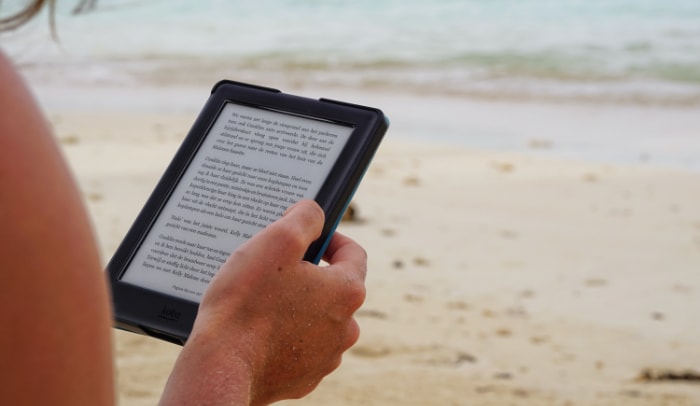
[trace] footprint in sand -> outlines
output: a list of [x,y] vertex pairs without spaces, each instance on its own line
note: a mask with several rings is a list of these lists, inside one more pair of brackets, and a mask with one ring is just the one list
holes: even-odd
[[382,311],[370,309],[360,309],[354,314],[358,317],[363,317],[379,319],[383,320],[388,318],[388,315]]
[[491,165],[494,169],[502,173],[509,173],[514,172],[515,169],[515,165],[509,162],[504,162],[498,161],[500,162],[492,162]]
[[541,138],[533,138],[528,141],[528,145],[530,148],[537,149],[548,149],[552,148],[554,143],[550,140]]
[[67,134],[69,135],[64,135],[59,137],[59,142],[63,145],[75,145],[79,143],[80,139],[77,135],[73,134]]
[[377,358],[387,356],[391,354],[391,350],[387,347],[383,346],[369,345],[356,345],[349,350],[352,355],[364,358]]
[[666,318],[665,317],[664,313],[660,312],[654,312],[651,314],[651,318],[656,321],[662,321]]
[[413,263],[418,266],[428,266],[430,263],[430,261],[422,257],[416,257],[413,259]]
[[462,311],[470,309],[470,305],[467,303],[463,301],[452,301],[447,303],[447,307],[450,309],[455,310],[462,310]]
[[416,186],[420,185],[420,181],[417,177],[413,176],[409,176],[411,177],[408,177],[403,180],[403,184],[407,186]]
[[441,347],[437,347],[428,350],[428,351],[417,349],[416,352],[426,352],[427,358],[418,359],[413,362],[420,364],[427,364],[437,366],[458,367],[465,364],[474,364],[478,362],[478,358],[469,353],[462,351]]
[[700,383],[700,372],[692,369],[686,369],[678,368],[680,369],[658,368],[644,368],[639,374],[636,380],[640,382],[677,382]]
[[507,338],[512,336],[513,334],[512,330],[506,327],[501,327],[496,330],[495,333],[498,337]]
[[600,287],[607,286],[608,282],[608,281],[602,278],[589,278],[584,281],[585,286],[590,287]]
[[543,344],[549,341],[549,337],[542,335],[538,335],[530,337],[530,342],[535,345],[538,345]]
[[86,199],[92,202],[98,202],[102,200],[103,200],[103,196],[101,193],[97,192],[94,192],[87,194]]
[[387,237],[391,237],[395,236],[397,232],[396,231],[395,229],[387,228],[385,228],[380,231],[382,235]]
[[410,293],[404,295],[404,301],[412,303],[420,303],[424,301],[423,297],[415,294],[410,294]]
[[582,179],[586,182],[593,183],[599,181],[599,179],[600,179],[598,175],[594,173],[585,173],[584,175],[583,173]]

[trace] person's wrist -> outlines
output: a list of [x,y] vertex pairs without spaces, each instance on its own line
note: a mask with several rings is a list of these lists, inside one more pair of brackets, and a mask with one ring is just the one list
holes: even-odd
[[250,405],[254,380],[254,374],[255,368],[251,358],[247,355],[246,350],[249,346],[243,342],[234,342],[228,337],[221,337],[220,330],[205,327],[194,329],[178,358],[161,401],[161,406],[196,404]]

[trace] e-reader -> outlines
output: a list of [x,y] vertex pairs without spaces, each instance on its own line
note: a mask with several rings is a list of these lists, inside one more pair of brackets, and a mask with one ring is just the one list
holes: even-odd
[[282,215],[286,208],[302,199],[314,199],[324,211],[326,218],[321,237],[309,247],[304,260],[318,263],[340,219],[370,163],[388,127],[388,121],[380,109],[327,99],[315,99],[288,94],[275,89],[223,80],[215,85],[202,110],[107,266],[113,302],[115,327],[181,344],[187,340],[197,313],[199,302],[211,279],[223,263],[236,248]]

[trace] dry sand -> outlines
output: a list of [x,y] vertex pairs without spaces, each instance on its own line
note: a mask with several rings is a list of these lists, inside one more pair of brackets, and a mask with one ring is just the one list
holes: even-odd
[[[354,201],[359,219],[340,225],[340,231],[357,239],[369,252],[368,299],[357,315],[362,331],[359,343],[346,354],[343,365],[308,398],[283,404],[326,405],[699,405],[700,339],[700,174],[676,170],[565,161],[525,154],[478,151],[401,141],[391,136],[398,123],[381,148]],[[106,262],[120,241],[195,117],[188,113],[80,112],[52,112],[48,113],[85,194]],[[118,391],[122,405],[155,405],[180,347],[124,332],[116,332]],[[547,148],[546,139],[535,146]]]

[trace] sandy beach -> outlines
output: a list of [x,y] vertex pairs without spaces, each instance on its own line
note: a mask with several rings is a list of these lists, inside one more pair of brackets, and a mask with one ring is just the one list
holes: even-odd
[[[631,0],[486,1],[242,2],[171,0],[165,1],[97,0],[87,13],[75,13],[76,1],[59,1],[23,27],[0,35],[0,47],[23,75],[43,108],[84,196],[106,266],[184,138],[217,80],[227,79],[251,83],[313,98],[322,97],[381,108],[391,120],[389,131],[354,198],[355,217],[337,229],[358,241],[368,251],[367,300],[356,316],[362,332],[358,343],[346,353],[342,365],[308,397],[280,405],[406,405],[699,406],[700,398],[700,3],[696,0],[637,1]],[[156,405],[181,347],[157,339],[114,330],[118,402],[124,406]],[[1,2],[0,18],[11,15],[20,2]]]
[[[358,217],[338,229],[359,241],[369,252],[368,298],[357,315],[362,331],[360,341],[345,356],[343,365],[308,398],[282,404],[323,405],[700,405],[700,180],[699,172],[651,165],[605,163],[546,156],[554,141],[546,135],[530,137],[530,151],[508,152],[416,141],[397,135],[421,131],[411,97],[367,96],[370,101],[385,102],[394,113],[390,130],[353,202]],[[139,113],[129,109],[65,109],[49,107],[48,116],[80,184],[93,220],[105,262],[109,259],[195,118],[196,110]],[[155,405],[180,347],[129,333],[115,331],[119,399],[122,405]],[[469,101],[474,111],[525,111],[493,101]],[[545,125],[525,120],[510,125],[526,132]],[[590,105],[569,105],[566,112],[582,115],[590,114]],[[623,114],[640,117],[657,110],[635,106]],[[700,136],[700,120],[686,120],[685,131]],[[660,123],[677,121],[676,110],[658,112]],[[542,104],[521,109],[537,109],[561,117],[556,106]],[[442,98],[440,110],[459,108],[459,102]],[[602,129],[616,127],[604,117],[595,124]],[[500,124],[492,118],[482,116],[475,122]],[[649,131],[632,120],[628,128]],[[554,120],[552,127],[558,132],[565,122]],[[457,118],[468,122],[469,110]],[[455,117],[449,130],[458,131]],[[363,96],[347,93],[351,99]]]

